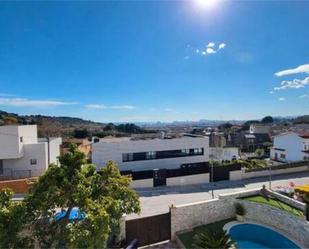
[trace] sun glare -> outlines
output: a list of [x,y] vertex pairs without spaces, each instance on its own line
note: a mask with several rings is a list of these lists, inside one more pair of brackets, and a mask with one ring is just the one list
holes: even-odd
[[198,6],[202,8],[211,8],[215,6],[217,4],[218,0],[196,0]]

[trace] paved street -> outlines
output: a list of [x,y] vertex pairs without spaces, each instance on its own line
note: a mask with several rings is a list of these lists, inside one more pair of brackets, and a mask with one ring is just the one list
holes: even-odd
[[[168,212],[170,204],[177,205],[206,200],[212,198],[210,184],[202,184],[200,185],[195,185],[179,187],[159,187],[152,189],[143,189],[138,191],[140,197],[142,210],[140,215],[132,215],[128,216],[128,219],[149,216],[166,212]],[[264,183],[268,188],[269,184],[268,177],[263,177],[261,178],[251,179],[247,180],[230,182],[226,181],[224,182],[216,183],[214,194],[216,198],[219,194],[235,192],[246,189],[251,189],[261,187]],[[297,185],[309,184],[309,172],[305,172],[303,173],[299,173],[277,176],[272,176],[272,187],[281,186],[287,186],[291,181]]]

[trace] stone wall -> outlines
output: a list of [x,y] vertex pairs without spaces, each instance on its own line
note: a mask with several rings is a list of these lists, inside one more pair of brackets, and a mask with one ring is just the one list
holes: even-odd
[[192,229],[198,226],[211,223],[222,220],[232,218],[234,214],[233,200],[229,199],[214,199],[211,200],[184,205],[175,206],[171,208],[171,235],[173,240],[175,237],[175,233],[183,231]]
[[234,207],[234,203],[236,198],[246,197],[259,194],[260,188],[256,189],[241,191],[230,194],[222,194],[216,199],[182,205],[179,205],[171,207],[171,230],[172,240],[174,237],[175,233],[183,231],[192,229],[195,227],[231,218],[235,216]]
[[273,191],[268,190],[269,193],[276,198],[281,201],[287,204],[288,205],[292,206],[305,212],[306,210],[306,204],[301,202],[288,197],[281,194],[277,193]]
[[245,220],[248,221],[254,221],[258,223],[266,225],[282,231],[291,238],[297,241],[301,246],[305,248],[309,248],[309,222],[306,221],[305,218],[298,217],[270,206],[241,200],[236,200],[243,205],[246,211]]

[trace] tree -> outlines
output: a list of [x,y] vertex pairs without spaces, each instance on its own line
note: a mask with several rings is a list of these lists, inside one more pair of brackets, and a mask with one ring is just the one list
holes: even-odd
[[261,123],[265,124],[269,123],[273,123],[274,121],[272,117],[270,116],[265,116],[261,121]]
[[222,131],[229,129],[233,126],[231,123],[224,123],[220,125],[219,124],[218,128],[221,132]]
[[11,200],[14,193],[9,189],[5,189],[0,191],[0,248],[28,248],[32,247],[32,242],[33,242],[31,238],[27,237],[26,233],[27,225],[26,227],[27,222],[27,218],[25,206],[23,202],[15,202]]
[[73,136],[76,138],[82,139],[87,138],[89,134],[87,129],[75,129],[73,132]]
[[216,230],[212,231],[206,230],[195,235],[193,245],[194,247],[204,249],[229,249],[234,243],[230,238],[230,237],[226,232],[221,229],[220,230]]
[[3,119],[5,125],[9,125],[18,124],[18,122],[17,118],[9,116],[5,117]]
[[265,152],[264,149],[256,149],[255,152],[256,156],[259,157],[259,158],[263,156]]
[[[106,167],[97,172],[95,166],[86,164],[85,155],[77,150],[76,146],[71,145],[69,152],[58,158],[60,165],[51,165],[47,171],[34,185],[29,194],[25,199],[25,203],[27,207],[27,212],[31,219],[33,226],[33,235],[38,241],[41,248],[61,247],[62,248],[101,248],[106,246],[108,239],[111,235],[119,233],[119,220],[124,213],[128,214],[139,212],[140,208],[138,196],[130,187],[131,178],[121,175],[116,165],[111,161],[107,163]],[[84,215],[83,219],[70,219],[70,214],[74,207],[78,207],[78,212]],[[66,214],[59,219],[55,219],[55,213],[61,210]]]

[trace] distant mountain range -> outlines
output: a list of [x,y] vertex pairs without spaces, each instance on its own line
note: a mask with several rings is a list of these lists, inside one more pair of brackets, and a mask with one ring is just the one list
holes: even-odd
[[[19,124],[37,124],[38,126],[39,136],[64,136],[62,137],[70,136],[74,130],[79,129],[86,129],[92,133],[101,132],[106,126],[106,124],[89,120],[85,120],[80,118],[70,117],[57,117],[53,116],[33,115],[19,115],[15,113],[10,113],[0,110],[0,125],[4,124],[4,120],[8,117],[12,117],[16,119]],[[141,122],[135,124],[145,128],[156,128],[158,129],[166,127],[181,127],[188,126],[192,127],[197,126],[205,127],[209,126],[212,127],[217,126],[224,123],[230,123],[234,125],[240,125],[246,122],[248,120],[228,120],[224,121],[220,120],[210,120],[205,119],[197,121],[176,121],[168,123],[166,122],[155,122],[151,123]],[[280,117],[273,117],[275,123],[291,122],[296,123],[309,123],[309,115],[298,116]]]
[[0,110],[0,123],[4,124],[4,119],[7,117],[11,117],[16,118],[19,124],[38,124],[38,130],[40,137],[51,136],[68,136],[76,129],[86,129],[90,131],[100,131],[106,126],[102,123],[94,122],[89,120],[85,120],[80,118],[70,117],[60,117],[37,115],[20,115],[13,113],[9,113]]

